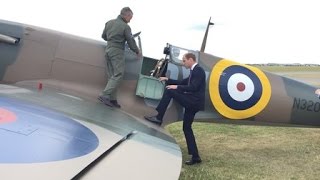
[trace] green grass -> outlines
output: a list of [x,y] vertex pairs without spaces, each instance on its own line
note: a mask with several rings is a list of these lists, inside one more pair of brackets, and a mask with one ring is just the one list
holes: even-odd
[[[206,123],[194,123],[193,128],[197,141],[198,146],[203,163],[192,166],[188,166],[183,164],[179,180],[191,180],[232,179],[286,179],[290,180],[303,179],[319,179],[320,175],[320,129],[316,128],[278,127],[241,125]],[[181,148],[183,156],[183,162],[189,158],[187,150],[181,122],[168,125],[166,128],[173,136]]]

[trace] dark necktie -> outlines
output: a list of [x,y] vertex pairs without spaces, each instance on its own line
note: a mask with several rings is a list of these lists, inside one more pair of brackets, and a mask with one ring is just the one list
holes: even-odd
[[190,68],[189,80],[188,81],[188,85],[190,85],[192,73],[192,70]]

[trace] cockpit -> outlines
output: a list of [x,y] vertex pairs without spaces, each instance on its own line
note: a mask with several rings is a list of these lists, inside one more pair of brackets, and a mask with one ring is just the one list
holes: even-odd
[[157,79],[162,76],[166,76],[172,79],[178,79],[185,78],[189,72],[183,65],[182,59],[184,54],[190,52],[194,53],[198,59],[199,53],[196,51],[190,50],[171,45],[172,44],[167,44],[163,51],[165,57],[160,59],[156,59],[145,57],[143,59],[141,70],[138,81],[136,91],[136,95],[145,98],[153,99],[157,100],[161,99],[164,90],[165,84]]

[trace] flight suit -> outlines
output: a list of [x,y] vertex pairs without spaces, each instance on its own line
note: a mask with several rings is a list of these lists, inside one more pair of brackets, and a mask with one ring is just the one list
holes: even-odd
[[106,64],[106,70],[108,78],[108,82],[105,88],[102,93],[103,95],[111,100],[117,100],[117,89],[120,83],[123,78],[125,69],[125,43],[127,42],[130,49],[137,54],[139,53],[139,49],[137,46],[132,34],[130,26],[124,21],[120,15],[115,19],[111,20],[106,23],[102,34],[102,38],[107,41],[107,44],[105,52]]

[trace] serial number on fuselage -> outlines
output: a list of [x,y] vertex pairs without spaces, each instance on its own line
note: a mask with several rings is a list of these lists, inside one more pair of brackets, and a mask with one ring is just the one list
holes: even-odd
[[292,109],[303,110],[313,112],[320,112],[320,102],[315,102],[311,100],[302,99],[298,98],[297,99],[295,96],[294,101]]

